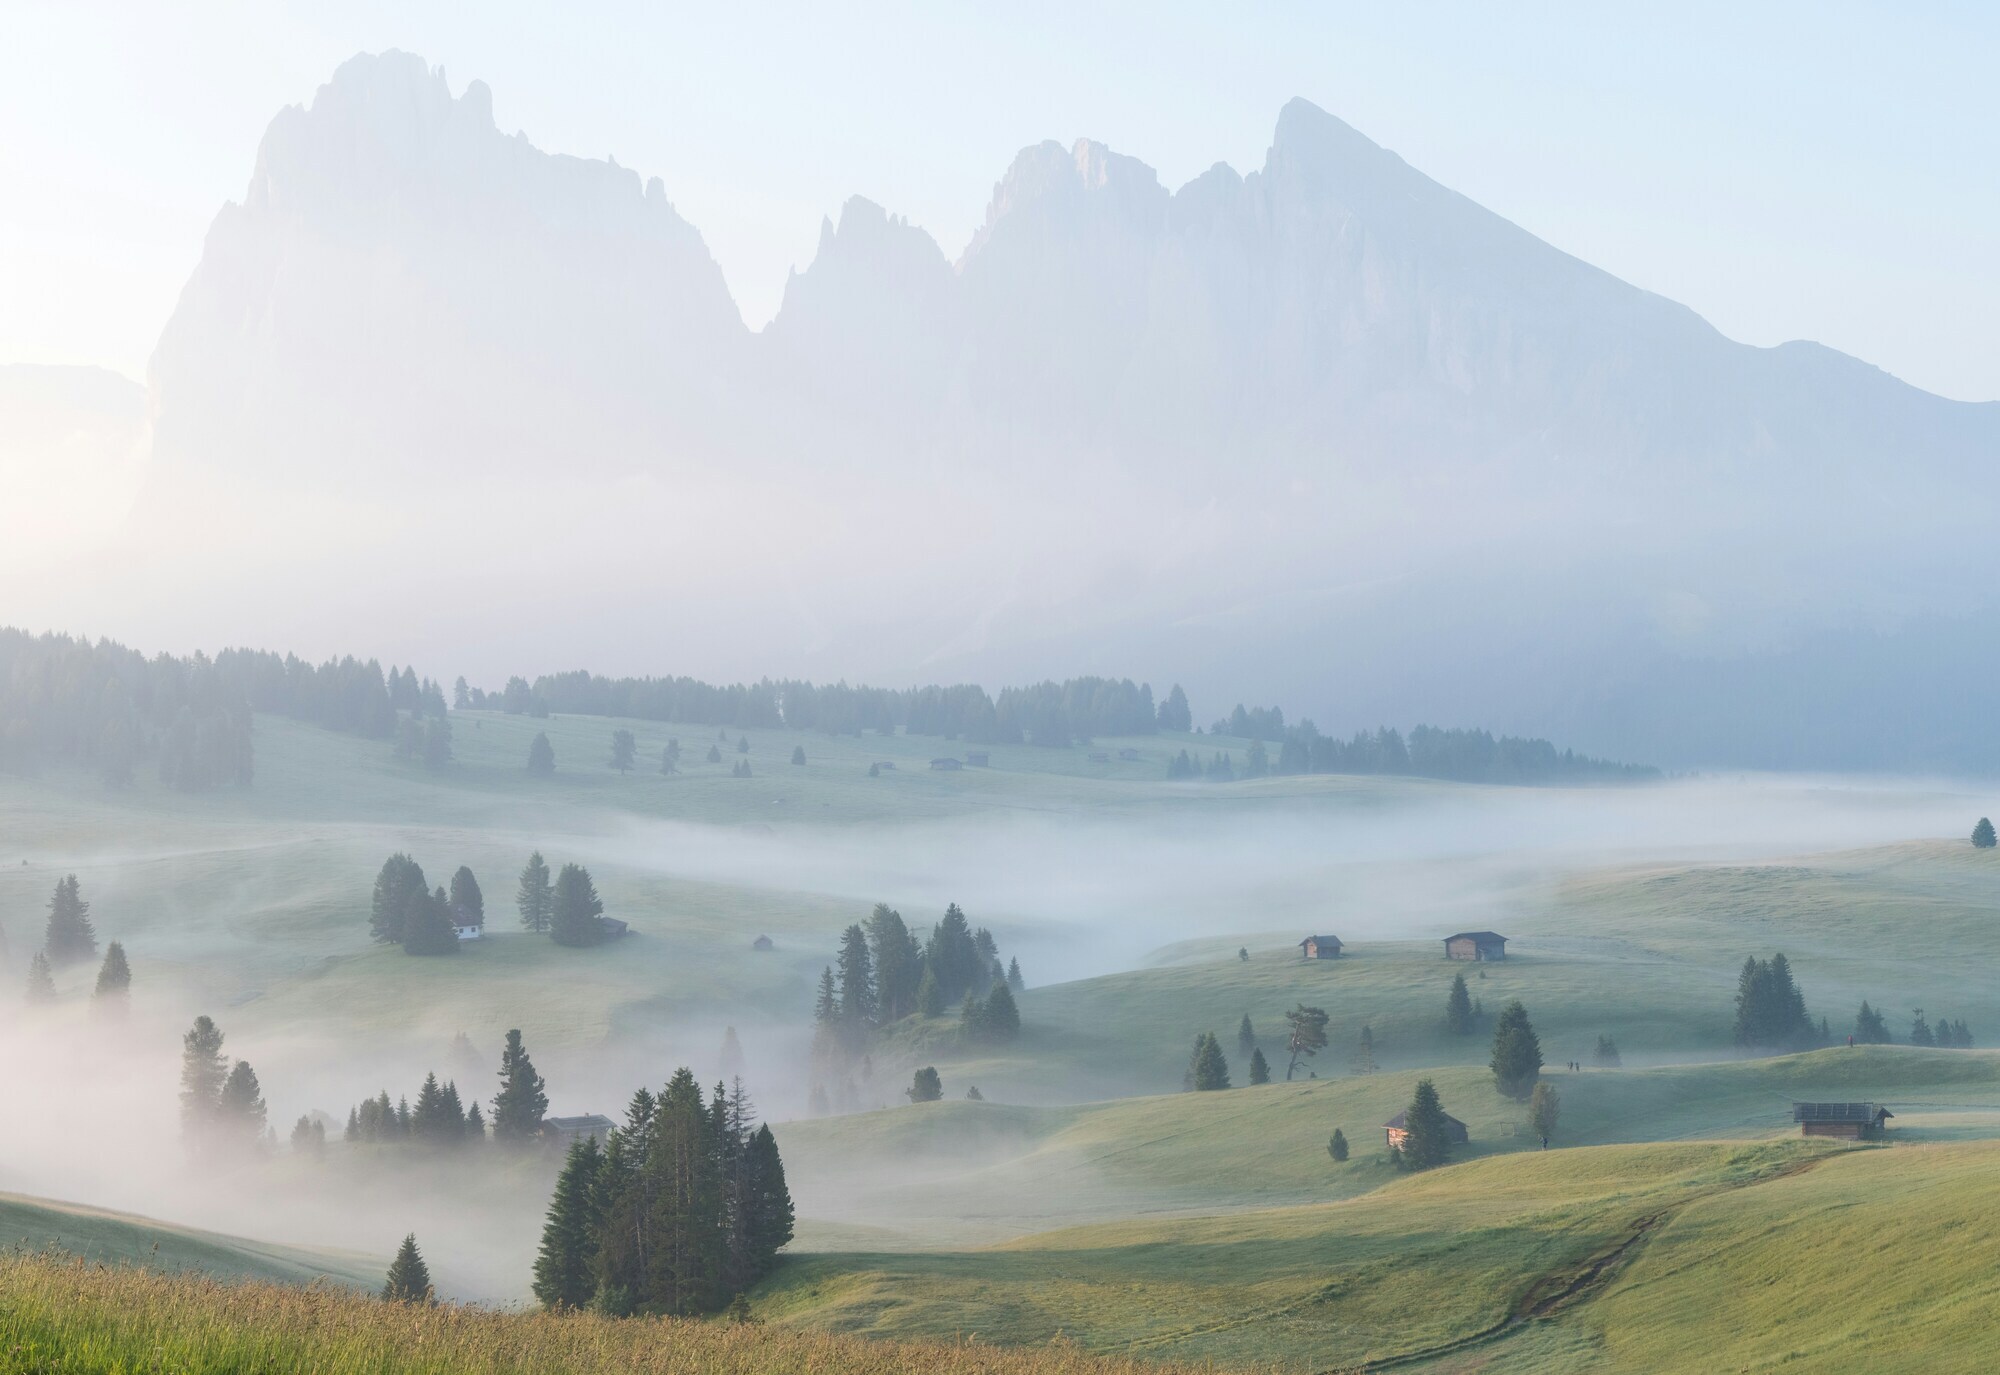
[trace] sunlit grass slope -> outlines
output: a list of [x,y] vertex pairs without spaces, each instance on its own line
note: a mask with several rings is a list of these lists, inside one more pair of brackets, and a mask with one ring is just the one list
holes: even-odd
[[[1498,1094],[1485,1068],[1452,1066],[1198,1094],[1173,1094],[1063,1107],[1024,1107],[958,1100],[779,1126],[794,1187],[814,1203],[800,1239],[815,1250],[989,1243],[1072,1222],[1294,1204],[1351,1197],[1398,1178],[1387,1162],[1381,1123],[1409,1103],[1417,1078],[1433,1078],[1448,1112],[1466,1123],[1472,1138],[1464,1157],[1535,1150],[1523,1105]],[[1790,1136],[1793,1099],[1865,1099],[1892,1106],[1898,1141],[2000,1136],[2000,1052],[1951,1052],[1859,1046],[1786,1057],[1549,1076],[1562,1098],[1556,1146]],[[1350,1143],[1350,1161],[1333,1163],[1326,1142],[1338,1127]]]
[[1609,1147],[1485,1158],[1411,1178],[1338,1203],[1171,1220],[1135,1219],[1039,1234],[993,1249],[942,1254],[845,1255],[791,1262],[759,1293],[766,1312],[786,1323],[899,1336],[967,1332],[1002,1342],[1040,1342],[1062,1332],[1092,1349],[1245,1364],[1266,1361],[1325,1369],[1417,1353],[1493,1329],[1565,1285],[1654,1219],[1701,1197],[1749,1188],[1828,1154],[1818,1142],[1776,1141]]
[[191,1271],[215,1277],[301,1283],[320,1279],[365,1287],[377,1286],[388,1262],[368,1257],[276,1245],[201,1231],[134,1216],[14,1195],[0,1195],[0,1245],[28,1252],[55,1250],[93,1262],[135,1264],[168,1271]]
[[330,1288],[298,1288],[256,1283],[238,1285],[17,1253],[0,1255],[0,1375],[120,1375],[141,1371],[173,1371],[180,1375],[401,1375],[568,1375],[771,1375],[775,1372],[812,1372],[816,1375],[896,1375],[919,1371],[948,1375],[1178,1375],[1173,1367],[1088,1356],[1065,1344],[1024,1352],[953,1342],[891,1344],[761,1326],[401,1306]]

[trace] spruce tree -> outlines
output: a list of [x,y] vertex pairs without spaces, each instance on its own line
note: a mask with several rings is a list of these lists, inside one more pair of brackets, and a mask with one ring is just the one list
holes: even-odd
[[267,1109],[256,1073],[247,1061],[238,1060],[229,1073],[216,1100],[214,1119],[223,1136],[240,1144],[253,1143],[261,1137],[267,1124]]
[[1191,1088],[1196,1091],[1224,1090],[1230,1087],[1227,1065],[1222,1054],[1217,1036],[1211,1031],[1198,1036],[1190,1067]]
[[777,1144],[768,1125],[761,1125],[744,1148],[745,1193],[743,1211],[746,1238],[744,1247],[752,1279],[763,1277],[774,1267],[778,1251],[792,1239],[795,1214]]
[[795,746],[790,761],[793,766],[804,766],[808,763],[802,746]]
[[539,776],[550,776],[555,770],[555,757],[553,749],[545,732],[538,732],[531,743],[528,753],[526,766],[528,773]]
[[449,904],[454,924],[484,926],[483,892],[469,867],[461,865],[453,875],[449,889]]
[[1251,1052],[1249,1063],[1249,1084],[1254,1085],[1263,1085],[1270,1083],[1270,1074],[1267,1061],[1259,1047],[1253,1046]]
[[934,1067],[925,1067],[915,1071],[911,1086],[905,1093],[912,1103],[939,1102],[943,1093],[940,1076]]
[[1427,1078],[1419,1081],[1405,1116],[1405,1137],[1397,1154],[1399,1167],[1414,1171],[1432,1168],[1448,1162],[1451,1145],[1447,1120],[1433,1082]]
[[1448,998],[1445,1021],[1447,1031],[1454,1035],[1468,1035],[1473,1031],[1474,1025],[1470,995],[1464,976],[1460,974],[1455,974]]
[[406,911],[402,942],[404,953],[415,956],[452,955],[459,953],[459,943],[451,921],[450,898],[441,885],[426,898],[412,898]]
[[861,925],[851,925],[843,932],[836,963],[839,991],[839,1019],[843,1034],[850,1047],[859,1047],[867,1032],[877,1025],[877,986],[866,934]]
[[961,1041],[967,1044],[975,1044],[985,1039],[984,1004],[975,993],[967,992],[960,1009],[958,1030]]
[[533,1065],[518,1029],[510,1029],[506,1034],[499,1072],[501,1087],[493,1102],[492,1133],[496,1141],[518,1144],[534,1138],[541,1130],[548,1104],[544,1081]]
[[386,1301],[412,1304],[433,1302],[431,1278],[412,1235],[405,1237],[389,1270],[381,1296]]
[[923,964],[916,997],[916,1013],[926,1018],[943,1017],[945,1005],[942,990],[931,964],[927,959]]
[[[571,1144],[551,1200],[533,1273],[533,1293],[546,1309],[584,1309],[595,1298],[597,1283],[595,1260],[600,1224],[598,1187],[602,1158],[595,1136],[587,1136]],[[499,1116],[496,1108],[495,1130],[497,1136]]]
[[1996,844],[1996,832],[1993,824],[1988,817],[1980,817],[1973,830],[1971,840],[1974,846],[1981,849],[1994,848]]
[[30,962],[25,995],[29,1003],[49,1003],[56,999],[57,994],[49,961],[45,953],[37,950]]
[[651,1223],[653,1251],[645,1301],[663,1312],[681,1315],[712,1311],[722,1305],[720,1289],[726,1249],[722,1220],[722,1184],[716,1124],[691,1073],[684,1068],[675,1073],[660,1096],[653,1123],[653,1137],[640,1170],[653,1190]]
[[1018,1038],[1021,1026],[1018,1007],[1006,982],[1002,979],[995,982],[985,1001],[981,1014],[981,1030],[985,1040],[1005,1044]]
[[600,918],[603,908],[588,870],[572,863],[563,865],[555,883],[550,931],[551,939],[561,946],[580,947],[598,944],[603,940],[603,927]]
[[484,1140],[486,1133],[486,1126],[480,1105],[476,1100],[467,1106],[464,1122],[464,1135],[467,1140],[476,1143]]
[[70,874],[58,882],[50,902],[44,949],[52,970],[96,959],[98,953],[95,932],[89,917],[89,904],[80,898],[80,888],[76,875]]
[[370,928],[371,938],[377,942],[401,944],[404,940],[411,916],[422,908],[428,900],[430,891],[422,869],[409,855],[400,852],[388,857],[378,874],[371,899]]
[[1496,1024],[1492,1055],[1490,1063],[1496,1086],[1503,1095],[1520,1100],[1528,1099],[1539,1076],[1543,1061],[1538,1040],[1522,1003],[1516,1000],[1508,1003],[1502,1011]]
[[922,972],[922,951],[898,912],[884,904],[877,903],[866,924],[866,932],[875,980],[878,1024],[886,1024],[903,1018],[915,1011],[917,991]]
[[1857,1044],[1888,1044],[1893,1039],[1880,1012],[1871,1008],[1865,998],[1857,1013],[1853,1035]]
[[302,1115],[296,1122],[290,1134],[290,1141],[293,1152],[298,1155],[313,1156],[324,1153],[325,1135],[323,1126],[308,1115]]
[[180,1098],[183,1133],[189,1140],[200,1141],[210,1133],[216,1121],[224,1085],[229,1076],[229,1069],[222,1055],[223,1034],[207,1015],[196,1017],[190,1030],[184,1035]]
[[1006,981],[1011,990],[1017,994],[1025,991],[1025,982],[1018,963],[1018,958],[1010,958],[1006,976]]
[[1933,1047],[1936,1043],[1933,1032],[1926,1020],[1922,1008],[1913,1009],[1913,1016],[1909,1038],[1909,1045],[1917,1047]]
[[538,850],[530,856],[520,875],[517,893],[517,909],[523,929],[537,933],[548,932],[552,920],[554,897],[549,867]]
[[1536,1083],[1529,1100],[1529,1116],[1534,1133],[1545,1142],[1555,1134],[1560,1108],[1559,1095],[1553,1084],[1544,1081]]
[[1257,1040],[1250,1016],[1246,1012],[1241,1019],[1237,1033],[1238,1055],[1247,1056],[1257,1048]]
[[131,972],[121,943],[113,940],[108,945],[95,985],[94,996],[102,1002],[121,1005],[128,999],[131,980]]
[[1622,1064],[1622,1058],[1616,1043],[1609,1035],[1599,1034],[1594,1051],[1594,1060],[1599,1067],[1610,1068],[1619,1068]]
[[1350,1150],[1349,1145],[1342,1131],[1336,1128],[1329,1140],[1328,1148],[1331,1158],[1336,1162],[1344,1162],[1349,1158]]

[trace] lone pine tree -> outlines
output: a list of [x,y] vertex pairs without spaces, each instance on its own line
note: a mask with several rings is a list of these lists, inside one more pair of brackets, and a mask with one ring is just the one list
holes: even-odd
[[1329,1140],[1328,1148],[1331,1158],[1336,1162],[1345,1162],[1349,1157],[1350,1152],[1348,1143],[1342,1131],[1336,1127]]
[[943,1093],[940,1075],[934,1067],[924,1067],[915,1071],[911,1087],[904,1092],[912,1103],[935,1102],[941,1100]]
[[58,882],[50,902],[44,949],[51,967],[56,969],[96,959],[97,945],[94,929],[89,919],[89,904],[81,898],[77,876],[70,874]]
[[1246,1012],[1241,1019],[1237,1033],[1237,1044],[1239,1055],[1247,1056],[1257,1048],[1257,1040],[1250,1016]]
[[607,766],[623,774],[630,771],[636,763],[636,742],[633,732],[628,729],[620,728],[612,733]]
[[390,1266],[381,1296],[386,1301],[404,1303],[429,1303],[433,1301],[431,1277],[412,1234],[407,1234]]
[[1543,1061],[1538,1040],[1522,1003],[1514,999],[1503,1008],[1496,1025],[1490,1065],[1496,1086],[1503,1095],[1517,1099],[1527,1099],[1539,1077]]
[[222,1055],[223,1034],[207,1015],[196,1017],[189,1031],[184,1035],[180,1098],[183,1132],[190,1140],[198,1141],[206,1137],[215,1127],[222,1092],[230,1071]]
[[1454,976],[1447,1003],[1445,1022],[1447,1031],[1454,1035],[1469,1035],[1474,1029],[1473,1012],[1468,987],[1462,973]]
[[1261,1085],[1270,1083],[1270,1073],[1267,1061],[1260,1047],[1252,1046],[1249,1062],[1249,1084],[1254,1085]]
[[42,1003],[53,1002],[57,995],[50,964],[45,952],[37,951],[30,962],[26,986],[26,999],[32,1003]]
[[1398,1167],[1419,1172],[1448,1162],[1451,1144],[1448,1123],[1433,1081],[1426,1078],[1416,1084],[1412,1101],[1405,1113],[1405,1136],[1395,1155]]
[[516,903],[522,926],[530,932],[543,933],[548,932],[553,912],[553,889],[548,865],[539,851],[534,851],[520,874]]
[[131,973],[122,944],[113,940],[107,947],[105,957],[98,974],[94,991],[95,998],[110,1004],[122,1004],[129,996]]
[[492,1130],[495,1141],[518,1143],[532,1139],[540,1132],[548,1104],[544,1081],[533,1065],[518,1029],[510,1029],[506,1034],[499,1073],[501,1088],[493,1101]]
[[1994,848],[1996,844],[1996,830],[1990,819],[1982,816],[1975,825],[1971,837],[1972,844],[1980,849]]
[[1195,1091],[1210,1091],[1228,1089],[1230,1085],[1227,1066],[1215,1032],[1206,1032],[1197,1037],[1189,1070],[1190,1087]]
[[545,732],[538,732],[532,741],[528,751],[526,767],[529,773],[540,776],[552,775],[555,770],[555,754]]

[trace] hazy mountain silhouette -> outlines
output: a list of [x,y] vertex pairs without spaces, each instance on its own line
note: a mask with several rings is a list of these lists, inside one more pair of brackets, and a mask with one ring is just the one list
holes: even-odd
[[[1088,141],[1026,147],[996,186],[984,224],[954,264],[926,233],[859,198],[843,207],[765,330],[747,331],[705,246],[660,186],[612,163],[551,155],[497,129],[480,82],[458,97],[416,56],[358,56],[268,129],[245,200],[223,208],[153,360],[152,529],[221,492],[252,518],[319,499],[351,514],[475,487],[487,535],[437,538],[416,561],[475,586],[519,581],[523,544],[548,607],[590,599],[603,617],[566,615],[564,653],[604,668],[604,627],[646,619],[617,643],[624,665],[714,670],[703,636],[734,635],[728,664],[881,678],[1108,670],[1277,700],[1332,727],[1429,716],[1560,734],[1574,724],[1594,750],[1665,737],[1617,718],[1632,685],[1669,660],[1785,651],[1804,636],[1970,605],[1961,589],[1986,570],[1984,468],[2000,446],[2000,406],[1948,402],[1817,344],[1755,348],[1728,340],[1689,310],[1586,265],[1447,189],[1304,100],[1285,106],[1263,166],[1244,176],[1221,164],[1173,192],[1143,163]],[[485,661],[497,625],[439,616],[432,652]],[[646,599],[693,583],[706,601],[699,615]],[[1745,692],[1744,727],[1785,706]]]

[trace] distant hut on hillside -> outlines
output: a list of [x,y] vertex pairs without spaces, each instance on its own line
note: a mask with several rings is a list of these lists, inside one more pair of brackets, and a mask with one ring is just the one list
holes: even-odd
[[962,762],[954,757],[933,758],[929,764],[930,769],[937,771],[958,771],[963,767]]
[[1341,957],[1343,944],[1338,937],[1329,935],[1311,935],[1299,942],[1303,960],[1337,959]]
[[1505,960],[1506,956],[1505,947],[1507,938],[1489,931],[1460,932],[1444,939],[1446,957],[1453,960],[1485,962]]
[[774,950],[774,942],[766,935],[760,934],[753,942],[753,950],[761,952],[768,952]]
[[[1384,1124],[1387,1145],[1391,1150],[1401,1148],[1407,1136],[1407,1110],[1399,1112]],[[1469,1144],[1469,1131],[1463,1122],[1445,1113],[1444,1120],[1448,1139],[1455,1144]]]
[[602,1144],[616,1125],[608,1118],[599,1114],[588,1114],[580,1116],[544,1118],[541,1129],[542,1138],[565,1152],[574,1143],[587,1137],[595,1137]]
[[623,937],[629,934],[629,925],[621,919],[600,916],[598,919],[601,927],[602,938],[607,941]]
[[1894,1114],[1876,1104],[1864,1102],[1793,1102],[1792,1107],[1793,1121],[1801,1126],[1801,1136],[1817,1136],[1856,1140],[1877,1138],[1886,1130],[1886,1121]]

